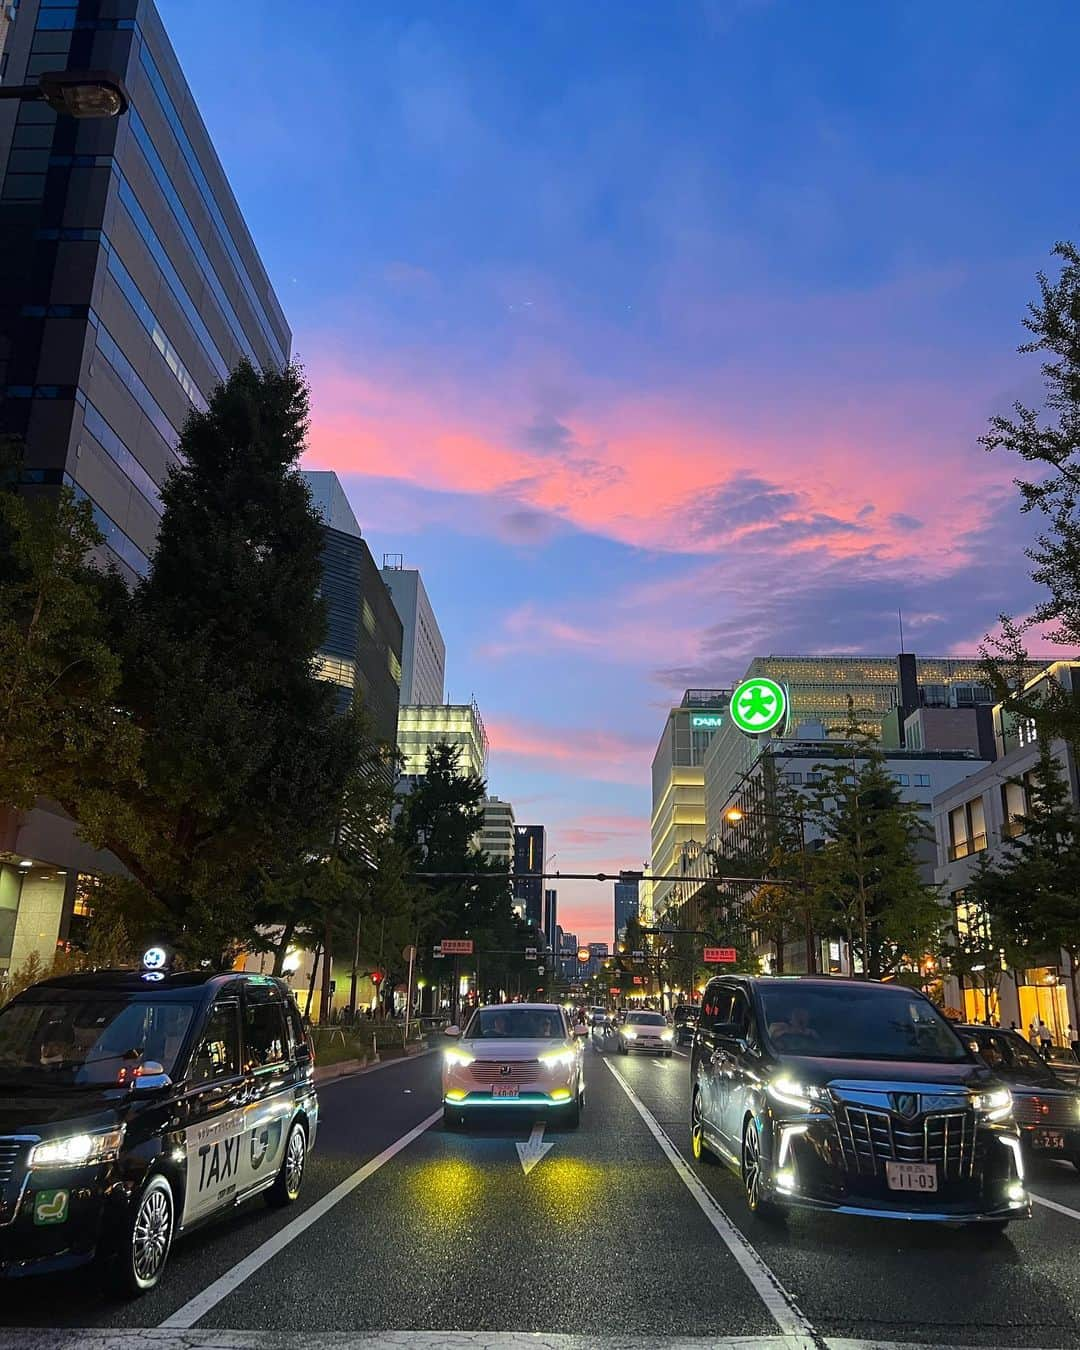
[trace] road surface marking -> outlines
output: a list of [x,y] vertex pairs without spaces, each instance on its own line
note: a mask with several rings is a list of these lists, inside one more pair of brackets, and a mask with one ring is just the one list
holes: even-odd
[[677,1174],[736,1261],[784,1335],[805,1337],[807,1345],[818,1344],[814,1330],[793,1299],[739,1229],[734,1225],[673,1144],[659,1123],[633,1090],[620,1072],[606,1059],[606,1065],[654,1137]]
[[443,1116],[440,1107],[321,1198],[160,1324],[160,1329],[183,1330],[189,1329],[254,1273],[324,1216],[365,1181]]
[[1032,1201],[1076,1220],[1080,1221],[1080,1211],[1068,1207],[1033,1192],[1028,1192]]
[[519,1142],[515,1144],[524,1173],[528,1174],[553,1146],[553,1143],[543,1143],[543,1137],[545,1125],[543,1121],[539,1121],[533,1124],[529,1140],[525,1143]]
[[[319,1332],[306,1331],[301,1338],[295,1332],[198,1329],[183,1334],[183,1350],[294,1350],[299,1343],[307,1350],[449,1350],[587,1350],[807,1350],[813,1344],[805,1338],[775,1335],[737,1336],[643,1336],[628,1334],[606,1336],[514,1331],[387,1331]],[[6,1350],[103,1350],[176,1350],[181,1343],[173,1332],[161,1329],[103,1328],[73,1330],[4,1328],[3,1343]],[[927,1350],[927,1346],[894,1348],[888,1341],[822,1341],[849,1350]],[[933,1350],[961,1350],[957,1347],[937,1347]]]

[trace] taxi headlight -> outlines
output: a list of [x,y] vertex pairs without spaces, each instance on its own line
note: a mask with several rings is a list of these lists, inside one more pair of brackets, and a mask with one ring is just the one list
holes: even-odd
[[474,1062],[475,1056],[468,1052],[458,1047],[453,1047],[448,1049],[444,1052],[446,1067],[464,1067]]
[[667,1029],[660,1033],[660,1039],[664,1041],[669,1041],[673,1040],[674,1034],[673,1030]]
[[984,1114],[988,1119],[993,1121],[1005,1119],[1011,1114],[1013,1104],[1011,1092],[1007,1088],[1001,1087],[986,1092],[973,1094],[972,1099],[972,1104],[975,1110]]
[[622,1036],[626,1039],[632,1040],[637,1038],[637,1034],[635,1031],[623,1028],[621,1032]]
[[121,1126],[109,1131],[79,1134],[39,1143],[31,1151],[28,1165],[32,1168],[43,1168],[76,1167],[110,1161],[116,1158],[123,1140],[125,1127]]
[[559,1050],[546,1052],[539,1056],[540,1061],[546,1068],[553,1069],[563,1067],[570,1068],[576,1061],[577,1056],[575,1050],[568,1048],[564,1048]]
[[813,1085],[804,1085],[787,1076],[782,1076],[768,1083],[767,1091],[773,1100],[783,1105],[805,1111],[823,1110],[827,1097],[825,1090]]

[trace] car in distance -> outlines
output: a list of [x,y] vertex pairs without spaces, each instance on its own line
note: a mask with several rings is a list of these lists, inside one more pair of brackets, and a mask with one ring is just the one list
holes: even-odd
[[232,972],[170,973],[164,951],[154,947],[143,971],[106,971],[51,978],[25,990],[0,1010],[0,1277],[57,1272],[99,1261],[115,1291],[136,1297],[159,1283],[175,1237],[261,1193],[273,1204],[288,1205],[298,1198],[319,1121],[311,1046],[289,988],[276,978]]
[[585,1085],[581,1037],[588,1034],[584,1025],[570,1026],[560,1005],[515,1003],[483,1006],[474,1012],[463,1033],[454,1025],[445,1033],[455,1041],[444,1050],[442,1075],[444,1124],[451,1129],[458,1128],[477,1111],[521,1107],[539,1109],[576,1128],[584,1102]]
[[961,1036],[977,1045],[979,1055],[1008,1086],[1012,1094],[1014,1114],[1025,1150],[1037,1156],[1067,1160],[1080,1171],[1080,1091],[1060,1078],[1053,1063],[1043,1059],[1022,1036],[1014,1032],[977,1025],[963,1025],[957,1028]]
[[1000,1231],[1013,1219],[1029,1217],[1030,1203],[1023,1181],[1021,1145],[1009,1090],[921,992],[895,985],[827,977],[782,978],[731,975],[714,978],[707,986],[691,1058],[691,1142],[695,1159],[711,1153],[740,1175],[748,1210],[763,1218],[776,1217],[787,1207],[815,1208],[860,1216],[967,1225]]
[[587,1009],[586,1017],[588,1025],[593,1028],[603,1028],[608,1024],[609,1018],[609,1014],[606,1008],[599,1006],[592,1006]]
[[672,1022],[675,1034],[675,1040],[677,1044],[690,1043],[693,1039],[700,1012],[700,1006],[692,1004],[679,1004],[673,1009]]
[[618,1050],[621,1055],[634,1051],[650,1051],[670,1057],[673,1051],[674,1032],[663,1013],[649,1011],[628,1011],[618,1030]]

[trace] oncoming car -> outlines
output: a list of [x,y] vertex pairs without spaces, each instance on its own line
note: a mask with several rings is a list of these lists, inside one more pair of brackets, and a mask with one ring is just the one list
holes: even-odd
[[462,1035],[458,1027],[449,1027],[446,1034],[457,1040],[444,1051],[443,1076],[444,1123],[450,1128],[461,1126],[472,1113],[483,1109],[517,1107],[538,1108],[573,1127],[579,1123],[585,1089],[581,1036],[588,1034],[585,1026],[571,1028],[561,1007],[553,1004],[501,1004],[477,1008]]
[[114,1291],[134,1297],[154,1287],[161,1278],[175,1236],[261,1192],[271,1204],[288,1205],[298,1198],[318,1122],[311,1047],[287,985],[277,979],[233,972],[172,974],[159,968],[76,974],[44,981],[22,992],[0,1012],[0,1275],[10,1277],[61,1271],[99,1260]]
[[707,985],[691,1059],[691,1142],[695,1159],[712,1153],[741,1176],[747,1207],[763,1219],[793,1205],[867,1217],[980,1226],[1001,1231],[1011,1220],[1029,1217],[1030,1203],[1024,1184],[1021,1146],[1009,1090],[921,993],[900,986],[835,978],[722,976]]
[[649,1011],[630,1011],[618,1028],[618,1049],[621,1054],[642,1050],[657,1052],[667,1057],[673,1054],[674,1031],[663,1014]]

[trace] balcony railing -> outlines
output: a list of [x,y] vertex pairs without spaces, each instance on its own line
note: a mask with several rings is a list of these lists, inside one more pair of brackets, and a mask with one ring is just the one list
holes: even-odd
[[987,835],[983,832],[971,836],[970,839],[957,841],[949,848],[949,858],[951,862],[987,849]]

